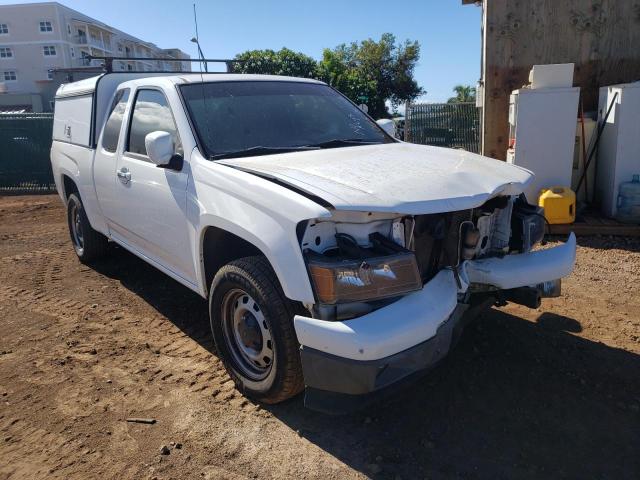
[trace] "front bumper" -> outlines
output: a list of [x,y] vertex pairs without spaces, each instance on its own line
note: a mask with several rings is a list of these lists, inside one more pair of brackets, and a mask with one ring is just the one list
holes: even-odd
[[331,414],[342,414],[356,411],[390,393],[392,384],[396,388],[410,383],[439,363],[454,346],[462,333],[464,326],[482,310],[490,306],[495,299],[491,298],[483,301],[471,308],[462,304],[458,305],[449,319],[439,326],[435,335],[428,340],[401,352],[379,360],[358,361],[336,356],[303,346],[301,350],[301,355],[305,385],[305,406],[313,410]]
[[490,285],[499,289],[511,289],[566,277],[572,270],[575,262],[576,240],[572,233],[567,242],[561,246],[529,253],[463,262],[459,270],[459,284],[452,270],[446,269],[441,271],[419,291],[408,295],[385,307],[352,320],[340,321],[326,321],[297,315],[293,321],[300,345],[307,396],[305,400],[306,406],[327,411],[322,405],[332,403],[332,392],[341,396],[359,396],[380,390],[434,365],[449,351],[452,341],[469,315],[467,304],[459,303],[458,298],[466,292],[470,284]]

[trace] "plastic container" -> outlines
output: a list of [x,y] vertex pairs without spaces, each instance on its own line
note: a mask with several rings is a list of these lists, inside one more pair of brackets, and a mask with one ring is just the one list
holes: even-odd
[[550,224],[569,224],[575,222],[576,200],[576,194],[568,187],[563,187],[559,186],[541,190],[539,198],[539,206],[543,208],[545,217]]
[[632,181],[620,183],[619,192],[617,199],[617,208],[615,218],[620,221],[626,223],[633,223],[640,224],[640,174],[634,174],[632,177]]

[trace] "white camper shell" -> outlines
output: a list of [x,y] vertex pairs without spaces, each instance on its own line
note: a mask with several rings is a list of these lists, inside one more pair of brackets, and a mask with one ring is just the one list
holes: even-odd
[[62,84],[56,92],[53,134],[53,139],[59,141],[94,149],[98,138],[96,133],[102,130],[111,101],[118,86],[124,82],[138,78],[146,78],[154,76],[167,76],[167,73],[112,73],[97,76],[66,84]]

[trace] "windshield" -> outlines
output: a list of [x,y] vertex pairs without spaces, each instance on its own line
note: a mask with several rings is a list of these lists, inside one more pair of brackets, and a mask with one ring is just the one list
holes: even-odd
[[232,82],[216,82],[182,85],[181,90],[197,133],[208,157],[213,159],[252,155],[261,155],[291,151],[378,143],[393,142],[373,121],[344,97],[326,85],[300,82],[270,81],[236,81]]

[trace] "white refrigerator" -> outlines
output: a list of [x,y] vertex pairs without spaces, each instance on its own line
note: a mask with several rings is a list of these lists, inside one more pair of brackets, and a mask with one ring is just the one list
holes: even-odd
[[608,108],[613,103],[611,111],[604,127],[598,147],[596,171],[596,202],[601,205],[601,210],[605,215],[613,217],[616,213],[619,187],[621,183],[631,181],[634,174],[640,174],[640,82],[601,87],[599,92],[598,125],[602,124]]
[[509,116],[510,138],[506,161],[532,171],[536,175],[526,189],[525,194],[529,203],[538,204],[538,199],[541,189],[556,186],[571,186],[579,95],[579,87],[549,87],[547,88],[524,88],[513,91],[510,97]]

